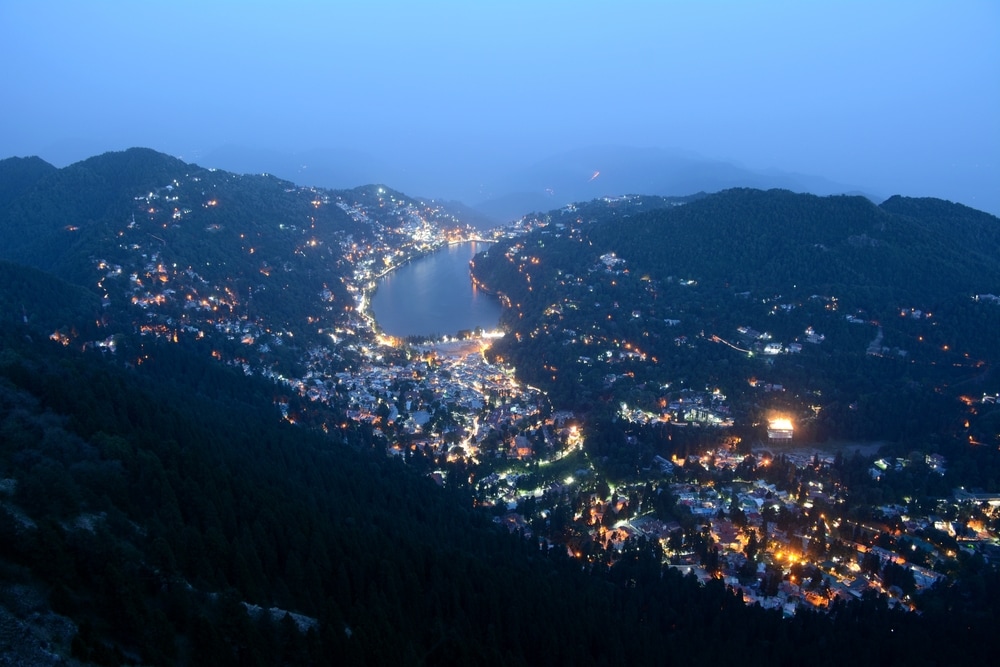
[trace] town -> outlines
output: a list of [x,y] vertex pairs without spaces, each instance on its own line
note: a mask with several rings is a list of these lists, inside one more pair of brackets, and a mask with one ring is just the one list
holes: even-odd
[[[942,456],[888,461],[846,446],[825,449],[799,438],[810,414],[776,416],[757,430],[768,435],[751,444],[732,434],[738,419],[720,387],[691,385],[659,374],[657,357],[645,350],[652,331],[679,347],[722,344],[734,354],[772,358],[826,345],[828,336],[810,325],[782,341],[763,330],[767,319],[716,332],[685,333],[681,317],[637,310],[621,313],[618,301],[596,302],[630,277],[629,259],[609,252],[576,273],[557,271],[554,278],[568,295],[553,303],[530,331],[507,333],[518,338],[551,340],[575,349],[576,367],[608,390],[641,377],[648,399],[618,404],[617,415],[628,448],[655,429],[698,434],[697,450],[681,456],[654,456],[626,479],[608,473],[588,446],[588,421],[528,382],[490,348],[505,335],[502,331],[479,331],[427,341],[399,340],[382,334],[369,308],[378,277],[454,242],[515,240],[505,258],[523,277],[526,292],[545,288],[539,258],[518,238],[546,224],[531,218],[485,235],[442,209],[377,186],[337,195],[309,188],[288,189],[289,197],[306,197],[317,214],[298,226],[280,225],[294,258],[314,258],[337,267],[336,280],[312,294],[305,321],[280,318],[256,303],[268,299],[277,278],[294,273],[291,264],[262,256],[254,285],[227,275],[224,267],[182,263],[166,232],[195,219],[207,237],[244,256],[258,253],[252,237],[203,220],[227,203],[209,192],[210,171],[135,197],[135,211],[121,223],[115,256],[94,257],[93,269],[105,308],[122,303],[132,314],[134,331],[151,342],[126,362],[140,365],[159,343],[207,345],[213,358],[287,389],[275,400],[281,419],[318,427],[335,437],[338,430],[361,425],[386,456],[397,457],[440,484],[462,487],[499,524],[548,549],[562,549],[582,562],[613,567],[620,554],[639,545],[659,553],[663,564],[703,580],[722,579],[749,602],[793,614],[801,607],[824,609],[834,599],[881,594],[894,605],[912,609],[914,595],[953,573],[961,559],[1000,560],[1000,496],[958,489],[932,506],[881,504],[859,513],[849,480],[860,466],[867,483],[876,483],[910,466],[941,473],[949,463]],[[796,309],[828,314],[863,332],[869,356],[908,354],[882,344],[882,328],[855,310],[844,316],[836,296],[814,295],[801,302],[775,294],[762,303],[772,323]],[[563,321],[585,307],[629,323],[617,337],[595,324],[585,329]],[[321,215],[332,208],[355,223],[356,233],[325,233]],[[116,354],[116,336],[84,342],[59,329],[52,339]],[[750,391],[780,400],[784,386],[751,376],[743,381]],[[899,316],[917,325],[935,316],[906,304]],[[645,277],[636,283],[652,303],[664,287]],[[578,224],[548,230],[583,241]],[[498,293],[506,308],[523,317],[522,304]],[[670,287],[693,290],[698,281],[680,276]],[[969,397],[969,410],[998,397]],[[564,370],[545,366],[553,382]]]

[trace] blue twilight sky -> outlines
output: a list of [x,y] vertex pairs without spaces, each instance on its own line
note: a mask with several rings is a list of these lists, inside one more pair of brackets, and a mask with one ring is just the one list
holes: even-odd
[[414,194],[470,197],[462,187],[572,149],[598,145],[676,149],[749,167],[813,174],[881,195],[937,196],[1000,214],[1000,4],[994,0],[789,2],[767,1],[411,1],[106,1],[0,0],[0,157],[38,155],[58,166],[109,150],[145,145],[210,167],[203,159],[226,146],[337,157],[348,182],[357,164],[358,182],[322,183],[342,187],[378,180]]

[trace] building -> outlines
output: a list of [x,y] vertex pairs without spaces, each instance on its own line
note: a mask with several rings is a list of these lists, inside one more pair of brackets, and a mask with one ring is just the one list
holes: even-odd
[[769,421],[767,430],[768,434],[768,438],[770,442],[774,442],[791,441],[793,434],[793,426],[790,420],[786,418],[777,418]]

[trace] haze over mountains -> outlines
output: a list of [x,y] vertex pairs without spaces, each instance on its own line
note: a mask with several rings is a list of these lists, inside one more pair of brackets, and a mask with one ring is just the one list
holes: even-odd
[[[592,195],[594,189],[568,191],[555,173],[536,179],[533,166],[594,146],[689,151],[756,172],[738,183],[724,176],[678,187],[658,182],[651,191],[633,174],[622,191],[608,187],[597,194],[658,193],[683,195],[733,186],[805,188],[818,194],[841,191],[949,199],[998,215],[1000,87],[1000,45],[996,39],[1000,16],[994,3],[880,5],[656,3],[512,3],[458,8],[447,2],[413,7],[392,3],[309,3],[298,12],[266,4],[240,8],[110,2],[98,8],[60,3],[58,9],[8,2],[0,12],[4,61],[19,63],[2,73],[10,103],[1,110],[0,157],[37,155],[59,167],[108,151],[146,145],[189,162],[241,172],[267,170],[298,183],[344,188],[378,181],[418,196],[460,200],[473,207],[493,199],[497,215],[510,215],[504,198],[513,193],[543,194],[552,188],[555,206]],[[295,159],[242,163],[211,159],[223,147],[265,148]],[[573,166],[587,179],[597,170],[608,180],[620,165],[587,159]],[[827,177],[834,187],[774,177],[770,170]],[[301,178],[301,166],[335,170],[335,180]],[[174,26],[182,26],[185,48],[179,48]]]
[[849,193],[864,194],[880,202],[882,193],[868,192],[861,185],[837,183],[820,176],[773,170],[755,170],[727,161],[707,158],[692,151],[608,145],[587,147],[543,156],[525,156],[520,163],[482,161],[470,164],[414,166],[413,159],[389,163],[357,149],[313,150],[296,153],[253,149],[230,144],[191,158],[199,163],[240,173],[267,172],[303,185],[343,188],[374,182],[385,183],[410,194],[462,202],[494,223],[508,222],[529,212],[550,210],[572,202],[587,201],[596,197],[635,194],[683,196],[701,192],[714,192],[731,187],[778,188],[821,195]]
[[[181,142],[173,149],[159,149],[189,162],[239,173],[270,173],[301,185],[342,189],[383,182],[414,196],[456,201],[474,209],[494,223],[505,223],[531,211],[542,211],[595,197],[640,194],[682,196],[734,187],[777,188],[820,195],[861,194],[878,203],[894,193],[912,197],[930,196],[953,201],[996,215],[1000,214],[1000,191],[991,186],[991,164],[977,165],[960,186],[940,187],[924,176],[907,187],[897,184],[903,174],[874,174],[860,163],[854,178],[829,179],[820,165],[795,169],[782,168],[780,159],[768,161],[774,166],[762,168],[728,157],[725,149],[715,148],[716,158],[696,149],[659,147],[641,144],[580,144],[570,149],[529,148],[521,151],[480,150],[474,141],[457,147],[424,142],[392,153],[357,145],[329,145],[319,142],[312,148],[261,147],[235,141],[192,148]],[[93,140],[63,140],[47,145],[36,154],[59,167],[105,152],[110,146]]]
[[[544,211],[597,197],[633,194],[676,196],[715,192],[732,187],[775,188],[820,195],[841,194],[863,194],[877,203],[892,193],[883,193],[859,183],[839,183],[818,175],[770,169],[755,169],[722,159],[712,159],[688,150],[608,145],[594,146],[544,155],[526,155],[516,160],[489,160],[466,154],[466,161],[429,162],[423,165],[411,156],[390,160],[362,149],[343,147],[293,151],[230,144],[176,156],[185,161],[242,174],[269,173],[300,185],[344,189],[381,182],[410,195],[438,199],[463,208],[470,224],[482,229],[509,222],[529,212]],[[85,157],[87,142],[53,145],[49,161],[59,167]],[[918,197],[922,193],[895,193]]]

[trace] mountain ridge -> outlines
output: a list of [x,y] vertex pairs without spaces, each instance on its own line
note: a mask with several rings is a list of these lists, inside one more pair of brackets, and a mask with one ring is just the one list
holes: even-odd
[[419,169],[398,168],[356,151],[315,149],[291,154],[278,151],[254,151],[231,145],[198,155],[200,161],[241,173],[267,171],[306,185],[336,189],[355,187],[357,180],[394,183],[402,190],[458,201],[490,217],[494,224],[506,223],[532,211],[541,211],[597,197],[640,193],[667,196],[684,196],[701,191],[713,192],[736,186],[767,188],[781,187],[823,195],[862,190],[858,186],[835,183],[821,177],[772,169],[751,169],[726,160],[706,158],[690,151],[615,145],[588,147],[520,160],[516,165],[497,165],[487,168],[464,168],[442,184],[441,175],[425,174]]

